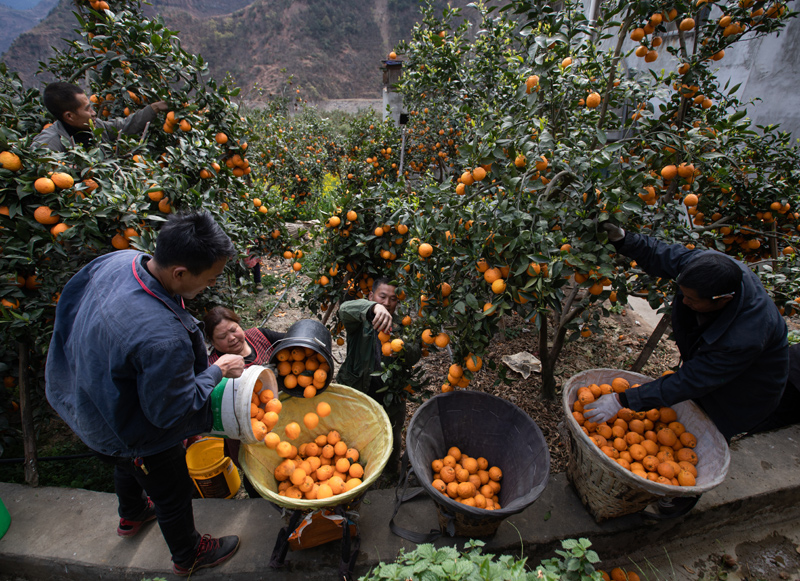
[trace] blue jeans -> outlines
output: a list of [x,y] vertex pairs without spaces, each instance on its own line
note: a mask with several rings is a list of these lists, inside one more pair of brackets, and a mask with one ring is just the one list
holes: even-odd
[[195,528],[192,505],[192,498],[194,486],[188,472],[185,457],[185,448],[180,444],[161,453],[142,458],[147,473],[141,468],[136,466],[132,458],[118,458],[98,454],[100,459],[115,466],[115,489],[119,502],[119,517],[130,519],[136,518],[146,507],[145,493],[153,501],[159,527],[172,555],[172,561],[182,565],[193,561],[201,536]]

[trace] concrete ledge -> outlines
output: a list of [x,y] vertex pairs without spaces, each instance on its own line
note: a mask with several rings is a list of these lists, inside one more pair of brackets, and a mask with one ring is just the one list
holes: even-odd
[[[695,509],[687,517],[653,524],[634,514],[597,524],[584,508],[564,474],[554,475],[540,499],[523,512],[503,522],[494,537],[487,539],[487,550],[496,553],[518,553],[522,547],[533,565],[551,554],[563,538],[587,537],[604,560],[623,556],[624,547],[659,546],[674,539],[689,537],[755,519],[776,518],[800,508],[800,425],[747,438],[733,444],[729,474],[724,483],[703,496]],[[47,579],[51,581],[91,579],[114,581],[161,577],[172,578],[169,552],[156,524],[148,525],[135,539],[117,538],[116,495],[75,489],[51,488],[32,489],[23,485],[0,483],[0,497],[13,517],[10,529],[0,542],[0,577],[7,579]],[[238,534],[242,543],[236,556],[218,568],[200,571],[194,576],[246,581],[257,579],[316,580],[337,578],[339,543],[289,553],[285,569],[273,572],[268,564],[278,531],[285,524],[281,515],[272,505],[260,499],[230,500],[205,499],[194,502],[197,530],[215,535]],[[393,560],[400,548],[413,549],[415,545],[392,534],[387,526],[394,508],[394,490],[369,491],[362,503],[359,522],[363,541],[355,574],[362,575],[378,562]],[[396,521],[400,526],[424,533],[439,526],[433,501],[422,496],[403,505]],[[462,544],[465,539],[439,538],[437,546]]]

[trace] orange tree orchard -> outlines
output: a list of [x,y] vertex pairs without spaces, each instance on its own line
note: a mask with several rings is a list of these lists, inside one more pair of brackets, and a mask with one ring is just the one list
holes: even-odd
[[[723,251],[754,264],[779,306],[789,315],[799,294],[796,255],[799,209],[797,151],[775,127],[752,128],[734,88],[721,89],[712,68],[730,45],[779,31],[793,14],[777,2],[603,2],[597,21],[589,23],[578,4],[566,1],[558,11],[546,3],[516,0],[491,9],[478,5],[482,18],[478,33],[460,21],[459,10],[446,10],[440,18],[427,8],[410,41],[398,50],[405,58],[402,86],[410,116],[440,120],[436,138],[454,134],[451,153],[427,152],[412,169],[419,173],[407,181],[373,187],[343,199],[341,210],[329,218],[310,296],[319,303],[336,301],[346,292],[366,292],[361,282],[380,273],[394,277],[416,314],[409,319],[415,341],[423,329],[448,335],[454,361],[443,389],[467,385],[477,361],[498,329],[501,314],[517,313],[538,330],[544,396],[555,395],[555,366],[565,342],[598,333],[606,302],[624,301],[630,291],[646,292],[656,307],[672,292],[669,281],[652,280],[615,252],[600,226],[609,221],[670,241]],[[648,63],[671,54],[679,64],[675,69],[623,74],[622,59],[634,53]],[[629,37],[640,46],[623,51]],[[667,31],[677,42],[663,43]],[[430,167],[446,155],[449,162]]]
[[[125,117],[161,99],[168,103],[169,114],[162,114],[139,136],[121,136],[111,144],[70,148],[64,154],[33,146],[33,139],[49,121],[38,90],[24,90],[17,76],[3,69],[0,82],[0,231],[2,285],[0,289],[0,331],[5,346],[13,351],[3,353],[7,386],[13,388],[18,374],[9,365],[17,358],[12,345],[19,344],[32,355],[31,368],[40,370],[33,384],[42,387],[42,369],[59,292],[72,274],[93,258],[110,251],[130,247],[151,251],[157,231],[170,212],[199,208],[211,212],[243,253],[255,245],[263,252],[282,250],[283,225],[252,202],[245,125],[230,100],[237,91],[207,78],[207,66],[201,57],[184,52],[175,33],[166,28],[160,18],[145,19],[138,1],[123,0],[108,6],[104,2],[76,3],[80,37],[52,59],[46,69],[61,80],[80,83],[91,97],[100,118]],[[233,265],[232,275],[244,273],[243,267]],[[28,366],[20,364],[20,375],[24,375]]]

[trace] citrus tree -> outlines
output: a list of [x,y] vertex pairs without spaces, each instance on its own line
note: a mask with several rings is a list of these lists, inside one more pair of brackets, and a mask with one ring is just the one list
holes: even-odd
[[[402,87],[409,110],[446,108],[445,117],[462,121],[463,142],[451,180],[419,192],[423,214],[416,217],[416,231],[426,246],[425,254],[408,256],[419,296],[432,297],[444,281],[453,287],[453,297],[429,322],[451,326],[457,365],[471,353],[481,353],[497,328],[498,314],[517,313],[539,330],[544,395],[555,394],[555,366],[564,342],[597,333],[606,300],[622,300],[644,277],[617,255],[600,227],[607,220],[672,241],[718,249],[756,261],[769,259],[768,287],[779,302],[796,296],[796,268],[797,150],[775,128],[751,128],[733,88],[720,88],[711,67],[732,43],[776,32],[792,14],[779,4],[715,3],[724,16],[709,19],[706,5],[669,2],[603,3],[597,21],[588,22],[579,4],[567,2],[556,8],[547,3],[510,1],[498,9],[477,5],[484,19],[474,41],[455,9],[436,18],[429,7],[409,43],[397,50],[407,59]],[[626,41],[629,35],[648,50],[633,49],[650,63],[658,57],[666,29],[676,30],[680,42],[666,49],[682,63],[676,70],[622,74]],[[663,303],[670,281],[645,281],[654,304]],[[767,240],[781,240],[780,251],[769,254]]]
[[[170,110],[150,124],[141,135],[121,135],[112,143],[102,143],[99,128],[95,130],[96,143],[59,153],[33,145],[33,140],[48,120],[37,89],[24,90],[17,76],[4,70],[0,83],[0,233],[2,285],[0,292],[0,330],[7,350],[2,361],[18,364],[21,389],[29,369],[39,370],[31,383],[43,394],[43,365],[60,290],[77,270],[100,254],[130,247],[152,252],[159,227],[172,211],[201,209],[210,212],[244,254],[254,246],[266,251],[280,247],[272,233],[283,229],[279,220],[255,203],[247,156],[247,127],[230,100],[237,90],[207,78],[207,66],[201,57],[184,52],[175,33],[166,28],[160,18],[146,19],[138,2],[123,0],[110,7],[104,2],[75,4],[80,36],[45,66],[56,78],[82,83],[102,118],[124,117],[163,99]],[[230,268],[231,283],[246,271],[237,260]]]

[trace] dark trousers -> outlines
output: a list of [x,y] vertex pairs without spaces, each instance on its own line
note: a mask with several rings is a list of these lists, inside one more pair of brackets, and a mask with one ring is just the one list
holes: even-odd
[[185,457],[185,448],[180,444],[158,454],[142,458],[144,470],[134,464],[133,459],[112,457],[99,454],[100,459],[115,466],[114,480],[116,493],[119,501],[119,517],[132,519],[140,514],[146,506],[145,494],[153,501],[159,527],[172,555],[173,562],[184,565],[193,561],[201,537],[195,528],[192,505],[192,497],[194,486],[189,475]]
[[251,269],[253,277],[254,282],[256,285],[261,284],[261,265],[259,261]]

